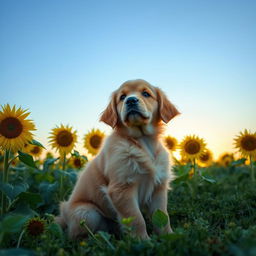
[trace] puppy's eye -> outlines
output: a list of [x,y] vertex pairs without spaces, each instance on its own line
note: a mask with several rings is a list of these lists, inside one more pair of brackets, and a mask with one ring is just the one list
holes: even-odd
[[150,97],[151,96],[148,92],[144,91],[143,90],[142,95],[145,97]]
[[126,97],[125,93],[124,95],[123,93],[120,97],[120,100],[123,101]]

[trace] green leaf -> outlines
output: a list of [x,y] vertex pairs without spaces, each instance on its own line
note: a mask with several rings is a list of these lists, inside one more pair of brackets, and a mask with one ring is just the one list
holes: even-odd
[[45,149],[46,149],[41,143],[35,140],[33,140],[29,142],[29,144],[41,147]]
[[27,192],[23,192],[19,195],[18,200],[19,203],[24,202],[28,204],[33,208],[38,208],[36,207],[40,206],[43,201],[43,200],[40,194],[36,193]]
[[233,166],[237,166],[245,164],[245,161],[248,159],[244,158],[241,158],[241,159],[231,162],[231,164],[229,165]]
[[32,156],[26,153],[24,153],[20,151],[18,151],[19,159],[22,162],[31,167],[36,168],[37,168],[34,161]]
[[10,249],[6,249],[0,250],[0,256],[14,256],[12,255],[19,256],[34,256],[37,254],[33,251],[24,249],[17,248],[14,248]]
[[166,226],[168,222],[168,216],[162,211],[158,209],[158,210],[155,211],[152,217],[152,221],[155,226],[159,228],[162,228]]
[[7,215],[2,222],[2,231],[6,233],[15,233],[21,231],[22,228],[24,224],[28,219],[28,217],[23,215]]
[[74,153],[73,151],[72,156],[79,157],[80,157],[80,155],[78,151],[74,150]]
[[59,185],[57,181],[53,183],[43,182],[40,184],[39,185],[39,191],[43,198],[45,202],[45,204],[54,204],[54,199],[59,190]]
[[183,238],[185,236],[181,234],[174,232],[176,233],[171,233],[162,235],[161,238],[162,239],[167,240],[169,242],[173,241],[172,242]]
[[86,156],[82,155],[81,157],[87,162],[88,162],[88,158]]
[[46,171],[48,170],[50,166],[54,164],[59,158],[50,158],[46,160],[43,165],[43,170]]
[[48,227],[48,231],[56,237],[61,238],[59,239],[64,240],[64,235],[63,230],[59,224],[52,222]]
[[16,196],[23,192],[27,191],[27,190],[29,187],[30,186],[26,183],[22,183],[14,185],[12,185],[8,183],[0,183],[0,190],[4,192],[5,194],[11,201],[15,199]]
[[186,174],[182,175],[176,178],[173,182],[174,184],[178,184],[184,181],[187,181],[189,177],[189,174]]
[[18,215],[23,215],[29,218],[31,218],[35,216],[39,216],[39,215],[36,211],[32,210],[28,204],[26,203],[20,203],[15,205],[15,209],[10,213]]
[[191,163],[187,163],[186,165],[178,165],[174,166],[173,171],[174,169],[175,174],[179,177],[183,175],[188,174],[192,167]]
[[206,177],[202,175],[201,174],[202,179],[212,184],[217,182],[215,181],[217,180],[215,180],[211,178]]

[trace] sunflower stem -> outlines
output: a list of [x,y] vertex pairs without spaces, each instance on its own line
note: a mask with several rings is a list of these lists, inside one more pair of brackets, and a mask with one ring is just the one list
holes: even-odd
[[66,164],[66,154],[65,152],[63,156],[62,169],[65,170]]
[[[62,201],[64,199],[63,190],[63,173],[61,173],[60,180],[60,197]],[[66,153],[64,153],[63,156],[62,168],[63,172],[65,170],[66,162]]]
[[196,169],[196,159],[193,159],[193,165],[194,175],[198,175],[196,173],[197,170]]
[[[9,155],[10,151],[9,150],[5,150],[4,159],[4,165],[2,179],[3,184],[8,183],[8,170],[9,164],[8,159],[9,161]],[[5,197],[3,190],[1,193],[1,216],[4,216],[2,215],[6,212],[7,204],[7,200],[6,195]]]
[[84,227],[89,234],[90,236],[91,234],[91,236],[101,247],[101,243],[93,233],[86,223],[85,219],[83,219],[82,221],[81,219],[80,226]]
[[251,155],[250,156],[250,162],[251,176],[252,181],[255,182],[255,176],[254,172],[253,159]]
[[20,244],[24,234],[25,234],[25,229],[23,229],[19,237],[16,248],[19,248],[20,246]]

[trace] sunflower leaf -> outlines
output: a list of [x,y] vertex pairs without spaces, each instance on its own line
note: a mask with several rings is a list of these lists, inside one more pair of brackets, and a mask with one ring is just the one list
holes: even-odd
[[20,193],[18,197],[18,202],[20,203],[24,203],[22,202],[29,204],[32,208],[36,208],[40,206],[43,202],[43,200],[40,194],[36,193],[27,192],[24,192]]
[[88,162],[88,158],[86,156],[82,155],[81,157],[87,162]]
[[41,143],[33,139],[33,140],[30,141],[29,144],[41,147],[45,149],[46,149]]
[[28,187],[29,187],[27,183],[25,183],[15,184],[14,186],[8,183],[2,183],[1,181],[0,186],[0,190],[4,192],[7,197],[12,201],[13,200],[21,193],[27,191]]
[[18,156],[20,161],[31,167],[36,168],[37,168],[34,161],[32,156],[26,153],[19,151],[18,152]]
[[211,179],[213,178],[206,177],[202,175],[201,174],[202,179],[212,184],[217,182],[215,181],[217,180]]
[[241,159],[231,162],[231,166],[237,166],[245,164],[246,158],[241,158]]
[[25,249],[17,248],[13,248],[9,249],[6,249],[0,250],[0,256],[14,256],[12,255],[20,256],[25,255],[30,256],[34,256],[36,255],[34,251]]
[[2,228],[4,232],[9,233],[14,233],[19,232],[22,228],[25,222],[27,221],[28,217],[23,215],[9,215],[5,217],[2,222]]
[[246,158],[242,158],[231,162],[230,165],[232,167],[233,167],[245,164]]
[[158,210],[155,211],[152,217],[152,221],[155,226],[159,228],[162,228],[166,226],[168,222],[168,216],[162,211],[158,209]]
[[56,237],[57,237],[63,241],[64,241],[64,234],[62,229],[60,225],[56,223],[52,222],[54,223],[51,223],[48,227],[48,231]]
[[74,150],[74,153],[73,151],[72,156],[76,157],[80,157],[80,155],[78,151]]
[[48,170],[50,166],[54,164],[59,158],[48,158],[50,159],[46,159],[43,165],[43,170],[46,171]]
[[179,176],[174,180],[173,181],[174,184],[179,184],[183,182],[184,181],[188,180],[189,178],[189,174],[187,173],[185,174],[184,174],[180,176]]

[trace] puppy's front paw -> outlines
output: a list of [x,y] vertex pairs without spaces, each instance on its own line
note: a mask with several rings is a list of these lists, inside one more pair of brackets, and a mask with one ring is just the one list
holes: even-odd
[[150,240],[150,238],[148,234],[147,233],[137,236],[142,240]]
[[167,226],[166,231],[164,231],[168,234],[171,233],[175,233],[174,232],[170,226]]

